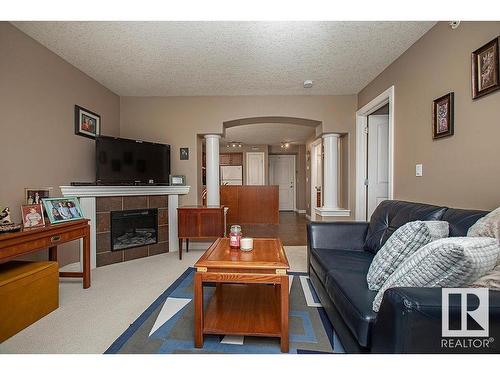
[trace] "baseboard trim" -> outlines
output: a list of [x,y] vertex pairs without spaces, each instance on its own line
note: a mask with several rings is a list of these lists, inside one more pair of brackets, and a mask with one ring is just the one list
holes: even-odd
[[350,216],[351,212],[350,210],[341,208],[328,208],[323,207],[319,208],[315,209],[316,214],[317,214],[322,217],[346,217]]

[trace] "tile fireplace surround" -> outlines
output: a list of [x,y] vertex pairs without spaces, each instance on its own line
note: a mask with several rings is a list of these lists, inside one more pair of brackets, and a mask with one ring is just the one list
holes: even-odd
[[[178,227],[177,218],[178,196],[189,193],[190,186],[60,186],[61,191],[64,197],[78,197],[85,217],[90,219],[91,231],[91,268],[157,254],[168,251],[178,251]],[[158,244],[117,251],[110,251],[110,211],[141,209],[143,208],[158,208]]]

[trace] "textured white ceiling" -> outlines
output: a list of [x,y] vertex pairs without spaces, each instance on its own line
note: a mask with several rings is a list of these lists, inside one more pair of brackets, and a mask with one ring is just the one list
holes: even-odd
[[[123,96],[260,95],[301,95],[308,94],[325,95],[356,94],[435,24],[435,22],[406,22],[13,22],[14,25],[111,90]],[[303,89],[302,84],[305,79],[313,79],[313,89]]]
[[289,142],[295,144],[304,144],[315,132],[315,127],[300,125],[277,123],[265,124],[267,123],[260,123],[258,124],[242,125],[225,129],[225,136],[221,143],[224,144],[233,141],[248,144],[261,145],[259,144],[276,145],[282,142]]

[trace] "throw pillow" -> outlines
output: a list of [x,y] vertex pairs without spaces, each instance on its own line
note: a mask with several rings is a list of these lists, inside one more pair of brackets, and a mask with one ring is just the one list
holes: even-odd
[[467,237],[493,237],[500,241],[500,208],[498,208],[493,211],[489,213],[485,216],[481,218],[474,224],[470,227],[467,233]]
[[500,247],[497,239],[487,238],[457,237],[450,237],[437,240],[426,245],[417,251],[398,267],[395,272],[391,275],[380,289],[373,302],[373,310],[378,312],[385,290],[395,287],[458,287],[467,285],[494,268],[500,252]]
[[407,223],[396,230],[389,238],[373,259],[367,274],[367,282],[370,290],[379,290],[388,278],[397,268],[402,263],[411,255],[423,246],[431,242],[441,238],[448,237],[449,231],[449,223],[445,221],[415,221]]
[[[483,276],[473,282],[469,287],[478,288],[485,288],[496,289],[500,290],[500,265],[497,265],[494,269],[488,272]],[[500,260],[500,255],[499,258]]]

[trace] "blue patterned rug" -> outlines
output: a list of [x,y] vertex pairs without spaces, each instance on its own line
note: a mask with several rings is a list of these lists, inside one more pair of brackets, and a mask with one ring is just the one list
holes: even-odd
[[[275,338],[205,335],[203,348],[199,349],[194,348],[194,330],[193,326],[194,318],[193,289],[194,268],[189,268],[139,316],[121,336],[106,350],[105,354],[156,354],[181,353],[202,354],[209,353],[262,354],[281,353],[279,339]],[[314,291],[306,273],[289,273],[290,281],[290,302],[289,325],[290,353],[306,354],[317,353],[343,353],[344,351]],[[208,285],[204,287],[204,297],[207,303],[216,287]]]

